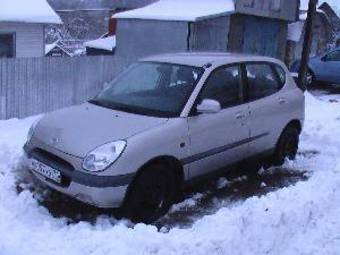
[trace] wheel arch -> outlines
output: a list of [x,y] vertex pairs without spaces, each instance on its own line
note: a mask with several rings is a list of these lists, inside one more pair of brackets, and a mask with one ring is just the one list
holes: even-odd
[[175,175],[176,178],[179,183],[180,190],[183,187],[185,174],[183,165],[180,160],[173,156],[165,155],[162,156],[158,156],[148,161],[138,169],[133,179],[129,185],[125,195],[123,204],[124,204],[129,193],[134,183],[141,174],[142,172],[147,170],[151,165],[156,164],[163,164],[173,168]]
[[296,119],[292,120],[291,120],[285,127],[282,132],[289,127],[293,127],[297,129],[299,132],[300,135],[302,131],[302,125],[300,120]]

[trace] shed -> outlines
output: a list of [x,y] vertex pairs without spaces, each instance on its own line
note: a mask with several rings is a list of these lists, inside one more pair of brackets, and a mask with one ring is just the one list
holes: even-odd
[[9,58],[14,57],[43,57],[45,54],[44,29],[46,24],[58,24],[62,23],[61,19],[53,10],[45,0],[1,0],[0,17],[0,58],[5,57]]
[[[330,18],[324,11],[319,8],[318,7],[316,15],[313,21],[313,36],[311,48],[311,56],[321,55],[327,51],[331,46],[333,42],[334,31],[334,27]],[[289,24],[288,31],[288,39],[287,46],[286,63],[289,65],[294,61],[301,57],[304,41],[304,31],[305,27],[306,13],[308,6],[307,1],[301,1],[300,20],[296,22]]]
[[145,7],[116,14],[112,17],[118,19],[117,34],[117,45],[116,54],[131,59],[159,53],[185,51],[228,51],[260,54],[284,59],[288,23],[296,20],[298,8],[298,0],[213,0],[209,1],[203,0],[160,0]]
[[98,40],[92,40],[84,43],[84,44],[86,48],[86,54],[89,55],[112,55],[115,53],[116,43],[116,36],[105,36],[107,37],[96,39]]
[[59,41],[49,44],[46,44],[45,47],[45,56],[48,57],[72,57],[75,55],[70,51]]

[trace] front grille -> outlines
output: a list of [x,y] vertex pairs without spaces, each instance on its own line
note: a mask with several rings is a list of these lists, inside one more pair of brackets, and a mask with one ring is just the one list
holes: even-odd
[[57,170],[61,171],[62,175],[62,182],[61,184],[53,183],[64,187],[68,187],[70,185],[71,181],[70,175],[71,177],[71,173],[75,170],[73,166],[68,162],[61,158],[51,153],[41,149],[37,148],[30,153],[30,156],[39,161]]

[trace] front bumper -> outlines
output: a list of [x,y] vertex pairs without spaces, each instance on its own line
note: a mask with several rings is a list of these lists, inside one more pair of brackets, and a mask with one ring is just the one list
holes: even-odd
[[[34,171],[30,170],[41,182],[55,190],[72,197],[85,203],[93,205],[100,208],[115,208],[120,207],[124,199],[128,187],[134,176],[134,174],[121,175],[117,176],[99,176],[77,170],[73,167],[72,160],[70,160],[70,155],[66,155],[63,158],[62,152],[56,151],[51,152],[51,148],[47,152],[46,147],[42,149],[25,145],[24,149],[29,160],[35,159],[48,166],[60,171],[62,175],[62,183],[60,184],[54,182]],[[40,152],[43,151],[47,153],[45,154]],[[29,161],[28,164],[31,165]]]

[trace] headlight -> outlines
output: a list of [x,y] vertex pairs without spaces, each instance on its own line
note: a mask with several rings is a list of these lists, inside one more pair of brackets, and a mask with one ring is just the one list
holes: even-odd
[[27,143],[30,142],[31,138],[32,139],[34,132],[35,129],[41,118],[40,118],[34,122],[31,126],[28,132],[27,137]]
[[83,162],[83,168],[88,171],[94,172],[103,171],[116,161],[123,152],[126,147],[126,142],[124,141],[115,141],[117,142],[108,143],[98,147],[92,151],[87,154]]

